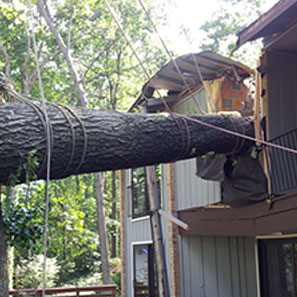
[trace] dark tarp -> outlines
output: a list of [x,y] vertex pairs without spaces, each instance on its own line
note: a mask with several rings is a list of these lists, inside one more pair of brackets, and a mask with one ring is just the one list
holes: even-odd
[[202,178],[203,179],[222,182],[224,179],[224,165],[226,162],[226,155],[216,154],[210,154],[212,155],[208,155],[196,158],[197,166],[197,176]]
[[197,158],[197,175],[202,178],[217,181],[222,181],[221,185],[222,189],[222,202],[231,206],[232,207],[239,207],[243,206],[264,200],[267,196],[267,180],[264,171],[257,158],[253,158],[249,153],[248,155],[232,156],[218,155],[215,157],[214,155]]

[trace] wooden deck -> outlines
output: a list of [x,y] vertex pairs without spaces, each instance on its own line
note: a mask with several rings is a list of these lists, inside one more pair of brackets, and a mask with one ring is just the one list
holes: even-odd
[[[53,288],[45,288],[45,296],[58,297],[71,297],[75,296],[86,297],[115,297],[116,295],[117,285],[101,285],[99,286],[76,287],[59,288],[61,287]],[[37,289],[19,289],[9,291],[9,295],[14,296],[29,296],[42,297],[42,288]]]

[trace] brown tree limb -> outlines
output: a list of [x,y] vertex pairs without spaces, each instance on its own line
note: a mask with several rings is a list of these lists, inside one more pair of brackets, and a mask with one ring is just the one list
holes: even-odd
[[[112,111],[104,111],[96,109],[76,109],[77,117],[64,108],[64,113],[58,107],[48,106],[48,113],[52,130],[52,144],[51,179],[59,179],[75,174],[129,168],[171,162],[180,159],[186,159],[205,154],[211,151],[218,153],[244,152],[252,146],[253,142],[196,123],[176,116],[150,115],[123,113]],[[18,169],[23,167],[28,161],[28,154],[37,148],[36,156],[40,162],[36,171],[38,179],[44,179],[46,175],[46,168],[41,168],[44,161],[46,149],[46,139],[44,127],[39,115],[32,107],[25,105],[0,103],[0,183],[9,183],[10,174],[18,175]],[[198,115],[193,117],[220,127],[252,136],[254,135],[253,122],[250,118],[244,118],[226,117],[218,115]],[[24,182],[25,178],[24,170],[18,177],[19,182]]]
[[11,76],[10,59],[10,57],[3,43],[0,40],[0,48],[5,60],[5,73],[7,81],[10,85],[14,85],[12,83]]
[[49,13],[44,6],[41,0],[39,0],[37,3],[39,11],[44,18],[50,30],[53,34],[58,44],[58,45],[64,56],[73,80],[76,91],[82,107],[87,107],[87,103],[84,90],[81,83],[80,84],[80,79],[78,73],[75,68],[74,65],[71,54],[70,55],[70,50],[65,43],[62,38],[54,24],[51,17]]

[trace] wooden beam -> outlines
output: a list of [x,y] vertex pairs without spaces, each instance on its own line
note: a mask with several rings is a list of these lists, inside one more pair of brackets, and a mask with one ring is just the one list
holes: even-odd
[[189,226],[185,223],[181,221],[181,220],[170,214],[161,209],[159,209],[158,212],[161,216],[167,219],[167,220],[185,230],[189,230]]
[[126,242],[126,230],[125,209],[125,171],[121,170],[119,175],[120,179],[120,218],[121,226],[120,230],[121,248],[121,295],[122,297],[126,297],[126,248],[125,250]]
[[[177,297],[181,296],[181,276],[180,257],[180,253],[178,233],[178,226],[172,223],[169,223],[168,229],[169,231],[169,259],[170,271],[170,275],[171,297]],[[175,181],[175,168],[173,163],[165,164],[166,168],[166,179],[167,189],[168,207],[168,211],[172,216],[177,217],[176,204]]]
[[187,231],[180,228],[179,230],[180,234],[191,235],[227,236],[250,236],[265,235],[278,232],[289,232],[297,229],[297,193],[288,195],[257,203],[252,205],[239,208],[201,208],[178,211],[178,217],[189,225],[190,229]]
[[163,297],[170,297],[169,286],[167,274],[165,254],[162,232],[162,227],[160,217],[158,212],[159,208],[159,202],[157,182],[156,174],[156,170],[154,166],[147,166],[146,169],[146,173],[148,186],[149,200],[150,209],[151,217],[151,226],[153,238],[155,255],[156,255],[158,275],[159,295]]

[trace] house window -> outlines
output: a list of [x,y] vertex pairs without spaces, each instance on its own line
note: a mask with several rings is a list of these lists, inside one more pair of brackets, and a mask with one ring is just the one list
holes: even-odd
[[233,105],[232,103],[232,99],[227,98],[223,98],[223,108],[227,108],[226,109],[232,110]]
[[[132,186],[131,184],[132,192],[132,218],[135,218],[147,215],[149,214],[149,201],[148,192],[147,179],[145,167],[140,167],[138,168],[132,169]],[[158,194],[160,200],[160,186],[161,174],[161,170],[159,165],[157,165],[156,168],[157,181],[158,185],[159,195]]]
[[154,259],[154,253],[152,244],[143,244],[141,245],[133,245],[133,271],[134,277],[133,281],[134,293],[134,297],[158,297],[157,274],[156,265]]
[[259,259],[260,263],[259,267],[260,269],[261,297],[293,297],[297,296],[297,256],[297,238],[279,239],[263,240],[259,241]]
[[148,214],[149,212],[149,207],[148,192],[147,183],[146,172],[145,167],[142,167],[138,168],[132,169],[132,217],[134,218],[144,216]]

